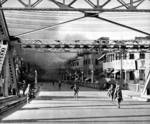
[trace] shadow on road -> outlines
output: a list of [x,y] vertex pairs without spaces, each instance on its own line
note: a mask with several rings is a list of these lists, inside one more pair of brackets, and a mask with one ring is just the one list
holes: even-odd
[[[146,117],[150,118],[150,115],[119,115],[117,116],[101,116],[85,117],[76,117],[60,118],[40,118],[36,119],[38,118],[34,119],[21,119],[7,120],[0,121],[3,123],[26,123],[37,122],[41,122],[42,124],[42,120],[44,122],[50,123],[50,122],[54,123],[58,122],[61,123],[59,122],[66,123],[71,123],[75,122],[77,123],[86,122],[90,123],[89,122],[93,123],[91,122],[102,122],[106,123],[108,122],[113,123],[117,122],[115,123],[120,122],[131,122],[135,123],[135,122],[139,123],[139,122],[143,123],[146,122],[150,122],[150,119],[141,119]],[[94,120],[92,119],[96,119],[96,120]],[[101,119],[99,120],[97,120],[97,119]],[[115,119],[117,120],[114,120]]]

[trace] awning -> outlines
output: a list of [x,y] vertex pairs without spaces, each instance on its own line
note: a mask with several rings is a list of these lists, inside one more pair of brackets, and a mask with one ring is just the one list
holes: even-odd
[[99,61],[103,59],[104,56],[105,58],[106,54],[101,55],[99,58],[96,59]]

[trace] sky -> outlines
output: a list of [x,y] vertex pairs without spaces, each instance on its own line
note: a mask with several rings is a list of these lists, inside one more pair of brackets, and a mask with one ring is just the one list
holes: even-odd
[[[146,35],[124,28],[95,18],[91,18],[87,17],[76,21],[67,23],[56,27],[43,30],[29,34],[24,35],[19,37],[23,39],[44,39],[49,40],[47,39],[62,40],[94,40],[104,36],[105,37],[110,37],[110,39],[134,39],[134,37],[139,36],[146,36]],[[9,30],[10,34],[16,36],[19,34],[41,28],[56,24],[65,21],[83,16],[83,14],[78,12],[37,12],[17,11],[4,11],[6,20]],[[100,13],[99,16],[102,17],[133,27],[146,32],[150,33],[150,13],[116,13],[118,12],[112,13],[108,13],[104,12],[106,13]],[[9,0],[2,6],[5,7],[24,7],[16,0]],[[78,0],[74,5],[73,3],[73,7],[83,8],[89,8],[90,6],[83,0]],[[56,5],[55,5],[47,0],[43,0],[37,7],[42,7],[46,8],[47,7],[51,7],[56,8]],[[108,8],[112,8],[116,6],[120,5],[117,1],[118,0],[113,0],[105,7]],[[144,9],[149,8],[150,10],[150,2],[149,0],[145,0],[145,2],[138,7]],[[29,0],[23,0],[22,1],[26,2]],[[96,0],[92,0],[90,1],[96,2]],[[68,3],[71,0],[67,0]],[[126,1],[130,1],[128,0],[123,0]],[[35,0],[32,1],[35,2]],[[60,1],[62,0],[57,0]]]

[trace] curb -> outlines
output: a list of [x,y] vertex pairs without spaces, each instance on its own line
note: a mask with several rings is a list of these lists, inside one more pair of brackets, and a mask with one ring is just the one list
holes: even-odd
[[131,95],[127,94],[129,95],[126,94],[122,96],[129,98],[140,101],[150,102],[150,98],[149,98],[145,96],[137,96]]

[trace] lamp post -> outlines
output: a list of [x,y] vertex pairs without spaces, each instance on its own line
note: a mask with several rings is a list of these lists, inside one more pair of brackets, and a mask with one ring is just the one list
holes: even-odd
[[81,72],[82,74],[82,84],[83,82],[84,78],[83,80],[84,76],[83,78],[84,74],[83,76],[83,71]]
[[120,83],[122,86],[122,73],[123,65],[122,56],[123,58],[122,49],[120,52],[120,57],[121,61],[119,62],[121,62],[120,73]]
[[121,59],[120,64],[121,64],[120,69],[120,85],[124,84],[123,83],[123,58],[125,55],[125,50],[121,49],[120,52],[120,61]]
[[35,70],[35,87],[37,87],[37,70]]

